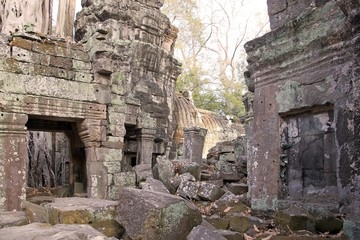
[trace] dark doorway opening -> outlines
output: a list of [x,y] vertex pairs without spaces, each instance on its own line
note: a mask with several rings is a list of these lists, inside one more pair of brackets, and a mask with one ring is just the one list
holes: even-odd
[[26,125],[28,129],[27,136],[27,150],[28,154],[27,161],[27,199],[35,196],[48,195],[58,197],[81,196],[86,196],[86,186],[87,182],[86,165],[86,158],[83,144],[78,135],[76,127],[76,122],[58,121],[29,117],[29,121]]
[[126,134],[124,137],[124,158],[126,163],[133,167],[137,165],[137,159],[138,143],[136,127],[135,125],[125,125],[126,130]]

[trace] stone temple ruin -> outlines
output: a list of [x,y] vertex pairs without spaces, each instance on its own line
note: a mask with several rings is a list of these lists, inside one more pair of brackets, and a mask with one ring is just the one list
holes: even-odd
[[[0,69],[0,239],[20,239],[24,236],[53,236],[60,234],[78,239],[86,235],[90,239],[184,239],[320,239],[329,237],[339,239],[356,239],[360,238],[359,165],[360,152],[359,91],[359,50],[360,2],[356,0],[267,0],[271,32],[246,44],[249,66],[245,76],[249,91],[243,99],[248,113],[244,119],[246,136],[242,127],[214,113],[195,108],[188,95],[174,92],[181,65],[172,55],[178,31],[160,10],[163,0],[82,0],[82,10],[76,15],[74,41],[68,40],[73,33],[70,9],[74,1],[61,1],[56,35],[50,35],[51,1],[26,1],[27,11],[15,0],[1,2]],[[308,232],[301,236],[296,235],[299,230]]]

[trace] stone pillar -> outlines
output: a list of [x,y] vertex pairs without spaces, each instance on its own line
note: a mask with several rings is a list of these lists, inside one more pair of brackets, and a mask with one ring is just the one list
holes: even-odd
[[207,129],[196,127],[192,127],[188,128],[184,128],[184,159],[188,159],[201,165],[202,163],[202,155],[205,139],[205,137],[207,133]]
[[80,137],[83,142],[85,146],[86,161],[87,181],[87,193],[88,197],[101,199],[105,199],[107,195],[108,179],[108,170],[106,166],[105,167],[106,156],[108,148],[101,148],[101,142],[106,141],[106,126],[103,126],[103,120],[97,120],[87,119],[78,124],[78,129]]
[[25,125],[28,119],[28,116],[24,114],[17,114],[0,112],[0,190],[0,211],[6,211],[21,210],[20,204],[26,197],[26,162],[27,156],[26,133],[26,129]]
[[139,129],[137,133],[138,142],[137,161],[137,165],[142,164],[151,164],[152,162],[152,157],[154,145],[154,142],[156,131],[155,129],[143,128]]

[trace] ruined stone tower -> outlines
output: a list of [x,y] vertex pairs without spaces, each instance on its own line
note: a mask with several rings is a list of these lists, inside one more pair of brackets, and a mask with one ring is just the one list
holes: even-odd
[[359,113],[359,29],[360,7],[359,1],[334,1],[330,0],[320,1],[302,1],[268,0],[268,8],[272,31],[264,36],[247,43],[246,48],[248,55],[249,71],[255,86],[253,108],[254,115],[250,139],[248,170],[252,208],[264,210],[275,210],[291,201],[314,203],[328,203],[339,210],[339,205],[354,206],[344,211],[350,214],[355,209],[359,209],[359,174],[360,130]]
[[179,64],[173,57],[173,48],[177,33],[176,28],[172,27],[167,17],[160,12],[162,1],[117,1],[82,1],[83,9],[77,16],[75,38],[79,43],[66,42],[58,38],[18,29],[12,36],[1,35],[0,92],[0,210],[8,210],[19,209],[21,200],[25,199],[27,156],[26,131],[41,128],[49,131],[62,130],[70,136],[71,145],[70,176],[70,195],[74,191],[75,185],[81,184],[85,187],[88,197],[116,199],[119,187],[135,184],[135,175],[130,166],[141,164],[151,164],[157,155],[166,155],[171,144],[174,129],[173,112],[175,82],[179,72]]

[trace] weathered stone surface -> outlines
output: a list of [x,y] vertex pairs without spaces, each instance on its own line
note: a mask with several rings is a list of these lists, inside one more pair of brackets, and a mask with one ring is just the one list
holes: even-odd
[[168,182],[170,178],[174,177],[175,173],[174,171],[174,167],[173,163],[169,159],[165,157],[159,156],[157,159],[157,168],[158,176],[159,180],[163,182],[166,185],[168,185]]
[[239,174],[238,173],[237,167],[235,164],[227,162],[228,161],[218,161],[215,165],[220,174],[220,177],[225,180],[230,181],[237,181],[241,180],[242,176]]
[[[24,212],[1,212],[0,215],[0,229],[14,226],[20,226],[28,224],[29,222]],[[1,234],[0,237],[1,239]]]
[[218,212],[222,212],[229,207],[231,207],[233,206],[240,201],[240,197],[230,192],[226,192],[222,197],[214,202],[214,207]]
[[248,192],[248,188],[247,184],[241,183],[229,183],[225,185],[228,190],[237,195],[239,195],[244,194]]
[[194,227],[201,223],[201,215],[194,205],[178,197],[167,194],[134,189],[126,189],[126,188],[121,191],[117,213],[116,220],[125,227],[126,231],[130,238],[135,239],[185,239],[192,229]]
[[230,240],[241,240],[243,236],[242,234],[234,231],[227,230],[223,230],[217,229],[219,230],[215,230],[216,233],[224,237],[225,239]]
[[111,240],[90,226],[88,225],[79,224],[75,225],[59,224],[52,226],[50,224],[38,223],[32,223],[27,225],[19,227],[13,227],[2,229],[0,229],[0,239],[5,240],[12,239],[12,240],[35,239],[43,240],[47,239],[52,240],[59,240],[63,239],[80,240],[84,239],[93,240]]
[[114,174],[114,185],[117,187],[136,187],[136,176],[135,172],[120,172],[122,173],[118,173]]
[[200,225],[194,228],[193,228],[189,235],[188,235],[186,239],[189,240],[198,240],[202,239],[213,240],[227,240],[224,237],[215,231],[213,230]]
[[177,161],[172,161],[174,168],[175,174],[179,174],[180,175],[188,172],[189,173],[194,176],[196,180],[200,180],[201,168],[201,164],[200,164],[196,162],[192,162],[188,160],[175,160]]
[[291,208],[283,211],[279,211],[276,215],[275,222],[280,226],[286,231],[291,231],[306,230],[313,231],[315,230],[314,221],[310,214],[304,209],[300,208],[293,207]]
[[43,206],[26,201],[25,200],[22,204],[22,209],[25,211],[27,219],[28,219],[30,223],[34,222],[45,223],[47,220],[47,215],[46,210]]
[[226,192],[216,185],[214,185],[210,183],[205,182],[201,182],[197,195],[203,200],[212,201],[212,202],[220,198],[220,197]]
[[200,200],[198,193],[200,187],[200,183],[198,182],[182,181],[180,184],[179,188],[178,186],[177,194],[184,198],[189,199],[193,199]]
[[141,182],[140,184],[140,188],[144,190],[152,191],[156,192],[160,192],[168,194],[170,194],[169,190],[166,187],[161,181],[155,179],[149,178],[144,182]]
[[215,214],[209,217],[205,217],[206,221],[207,221],[216,228],[219,229],[224,229],[224,230],[228,229],[230,222],[230,220],[220,216],[221,215]]
[[[358,19],[360,6],[356,1],[275,1],[268,1],[269,6],[270,20],[273,31],[244,45],[248,54],[249,70],[248,74],[254,82],[253,117],[248,152],[248,179],[252,208],[260,210],[275,210],[279,199],[288,197],[303,201],[324,194],[321,201],[331,199],[335,202],[340,197],[345,201],[358,198],[349,193],[348,189],[354,189],[359,175],[346,166],[358,166],[359,150],[353,144],[359,141],[358,128],[349,126],[358,122],[358,108],[355,102],[359,100],[358,87],[358,76],[353,74],[359,67],[357,49],[354,44],[359,38],[359,30],[354,19]],[[268,145],[273,143],[277,143],[275,149]],[[356,92],[356,97],[351,94]]]
[[[122,153],[132,155],[124,149],[125,138],[130,135],[124,125],[134,127],[136,147],[135,165],[141,163],[151,163],[154,149],[157,155],[168,155],[166,147],[172,140],[175,124],[173,116],[176,78],[180,73],[180,63],[172,57],[177,30],[171,26],[169,19],[159,11],[161,4],[151,1],[132,1],[116,3],[109,1],[99,4],[93,1],[87,1],[77,19],[76,36],[83,43],[73,43],[57,37],[40,34],[34,32],[49,9],[42,9],[51,2],[41,0],[41,4],[27,2],[28,8],[20,8],[20,0],[8,0],[1,10],[10,10],[9,14],[3,16],[1,28],[17,25],[8,21],[15,11],[19,11],[18,20],[22,23],[24,17],[33,14],[34,6],[39,6],[37,14],[30,17],[25,25],[16,30],[12,36],[0,35],[0,84],[1,88],[0,107],[3,112],[18,114],[16,123],[26,117],[45,119],[50,122],[69,125],[68,130],[76,135],[78,131],[86,153],[78,153],[78,146],[71,146],[76,153],[70,161],[70,165],[77,169],[73,162],[82,162],[80,169],[83,181],[87,183],[87,193],[88,197],[115,199],[120,188],[128,185],[134,178],[129,175],[130,181],[124,179],[129,171],[120,167],[130,158]],[[1,121],[0,135],[3,133],[14,146],[13,153],[20,155],[13,162],[0,169],[0,174],[10,180],[4,181],[4,190],[16,186],[10,193],[0,190],[0,210],[20,210],[20,202],[25,199],[25,163],[26,141],[21,141],[21,134],[7,134],[14,131],[14,124]],[[60,11],[65,11],[64,5],[71,7],[66,9],[70,19],[65,26],[69,26],[72,18],[69,13],[73,11],[73,1],[60,4]],[[73,189],[74,181],[79,175],[69,170],[70,189]],[[11,149],[7,142],[5,147],[0,136],[0,149]],[[3,163],[14,158],[11,154],[6,153]],[[101,124],[96,125],[82,123],[98,120]],[[19,125],[21,132],[25,130],[26,121]],[[76,137],[74,145],[81,145],[80,140]],[[57,26],[64,25],[61,17]],[[63,12],[59,12],[59,16],[65,16]],[[48,23],[52,19],[44,19]]]
[[173,194],[175,194],[178,189],[178,188],[182,182],[188,181],[195,182],[196,180],[194,176],[192,174],[188,173],[185,173],[178,176],[173,177],[169,179],[169,186],[167,187],[171,188],[168,190]]
[[262,226],[265,227],[269,224],[268,223],[261,219],[243,214],[232,214],[225,216],[230,220],[230,224],[229,226],[230,230],[232,230],[240,233],[244,233],[250,229],[255,225],[258,227]]
[[149,178],[153,178],[153,175],[152,168],[151,164],[139,164],[141,165],[137,165],[134,167],[133,168],[136,174],[136,182],[138,183],[144,181],[145,181]]
[[315,229],[320,232],[324,233],[328,232],[331,234],[336,234],[340,232],[343,228],[344,222],[341,218],[337,217],[330,213],[328,213],[316,217],[315,220]]
[[116,215],[117,202],[113,201],[92,199],[84,198],[56,198],[53,203],[46,204],[45,207],[47,211],[48,215],[48,219],[49,223],[54,224],[88,224],[103,233],[107,236],[112,237],[120,237],[123,233],[123,227],[118,223],[114,220]]

